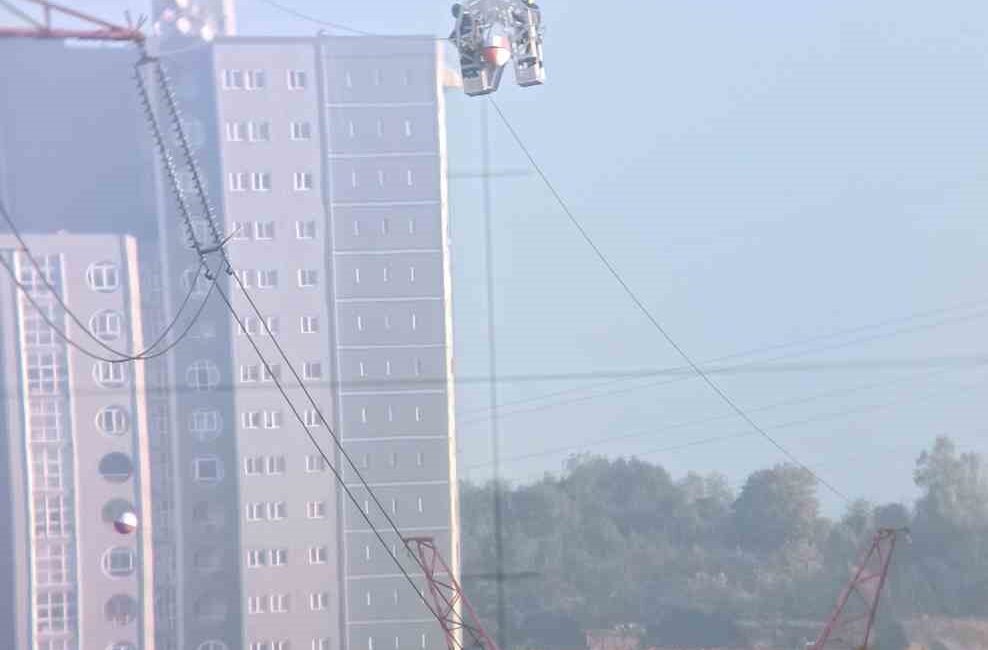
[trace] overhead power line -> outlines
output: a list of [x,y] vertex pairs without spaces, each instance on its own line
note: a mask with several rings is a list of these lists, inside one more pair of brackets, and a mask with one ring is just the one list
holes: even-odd
[[130,354],[113,348],[91,332],[89,328],[66,303],[34,256],[3,201],[0,199],[0,214],[19,244],[22,252],[31,263],[36,276],[40,278],[48,292],[68,317],[92,340],[116,357],[108,357],[91,351],[69,337],[67,333],[48,316],[47,310],[40,306],[30,289],[24,285],[18,277],[16,271],[4,257],[0,254],[0,263],[18,288],[52,331],[68,345],[86,356],[95,360],[114,364],[153,359],[163,356],[180,344],[190,332],[202,313],[215,284],[214,280],[195,313],[181,333],[170,343],[160,350],[155,351],[177,324],[192,298],[203,270],[208,268],[204,263],[200,264],[190,287],[174,317],[151,344],[138,354]]
[[542,180],[566,215],[596,256],[639,310],[668,343],[723,402],[754,430],[795,464],[814,477],[817,482],[845,501],[850,501],[848,496],[800,460],[785,446],[761,427],[704,371],[662,325],[635,292],[576,217],[562,196],[550,180],[496,101],[491,97],[489,100],[518,146]]

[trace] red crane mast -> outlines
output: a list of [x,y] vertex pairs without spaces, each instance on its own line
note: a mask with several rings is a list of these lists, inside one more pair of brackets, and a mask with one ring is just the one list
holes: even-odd
[[[138,27],[122,26],[114,24],[77,10],[45,0],[0,0],[0,8],[4,8],[25,23],[25,27],[14,27],[0,26],[0,38],[69,39],[132,42],[139,44],[144,43],[145,37]],[[55,25],[55,17],[65,19],[79,26],[73,27],[60,27]],[[36,12],[40,9],[40,17],[33,16],[27,10],[17,6],[18,1],[28,5],[32,5]]]
[[836,606],[816,642],[807,646],[807,650],[828,650],[832,648],[851,648],[855,650],[869,650],[881,596],[886,585],[891,561],[899,534],[909,534],[907,529],[882,528],[878,531],[855,567],[851,580],[841,593]]

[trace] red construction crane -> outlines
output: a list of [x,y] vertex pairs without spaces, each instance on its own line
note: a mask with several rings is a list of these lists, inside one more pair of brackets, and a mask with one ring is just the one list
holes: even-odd
[[[84,40],[133,42],[139,44],[145,42],[145,35],[139,30],[140,24],[134,27],[117,25],[76,10],[45,0],[0,0],[0,8],[4,8],[25,23],[25,27],[8,27],[0,26],[0,38],[8,37],[44,39],[77,39]],[[40,9],[40,17],[32,16],[27,9],[16,6],[18,2],[30,6],[37,13]],[[61,18],[76,26],[67,26],[57,27],[54,23],[54,18]]]
[[[418,559],[423,569],[434,611],[444,631],[448,650],[461,650],[472,646],[487,650],[500,650],[493,638],[487,633],[453,573],[437,548],[432,537],[411,537],[403,540],[406,546]],[[462,638],[464,633],[469,636],[468,640]]]
[[869,650],[880,599],[887,580],[890,563],[900,534],[908,534],[908,530],[884,528],[876,533],[867,549],[854,569],[852,578],[839,597],[836,607],[816,642],[807,646],[807,650],[826,650],[834,648],[849,648],[853,650]]

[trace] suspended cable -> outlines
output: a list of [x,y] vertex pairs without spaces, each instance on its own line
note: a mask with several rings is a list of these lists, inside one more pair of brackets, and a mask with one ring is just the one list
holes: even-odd
[[114,354],[116,358],[106,357],[85,348],[77,342],[72,340],[65,331],[54,323],[37,303],[30,290],[19,279],[14,268],[1,255],[2,265],[14,283],[31,303],[48,326],[66,343],[84,355],[98,361],[117,364],[158,358],[174,349],[188,334],[201,314],[211,292],[211,287],[197,310],[187,325],[177,338],[160,351],[155,351],[177,324],[193,295],[206,264],[201,264],[197,269],[195,277],[176,314],[155,340],[141,352],[132,355],[113,348],[97,337],[68,306],[32,253],[2,200],[0,200],[0,214],[19,243],[22,252],[28,259],[47,290],[63,311],[87,336],[106,350]]
[[489,100],[518,146],[571,222],[594,252],[596,256],[640,311],[673,349],[684,359],[698,377],[702,379],[714,393],[754,430],[791,461],[812,476],[815,480],[844,501],[850,501],[849,497],[797,458],[792,452],[756,423],[692,358],[661,324],[630,286],[570,209],[566,202],[545,173],[495,100],[491,97]]

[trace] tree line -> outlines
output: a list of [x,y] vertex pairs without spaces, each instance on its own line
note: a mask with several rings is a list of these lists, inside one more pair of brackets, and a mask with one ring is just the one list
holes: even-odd
[[[513,648],[583,648],[585,630],[624,627],[641,631],[646,643],[662,647],[736,647],[750,641],[745,621],[803,621],[822,625],[863,546],[878,527],[910,527],[911,541],[897,548],[881,615],[880,646],[896,650],[903,636],[899,622],[919,616],[988,617],[988,487],[983,456],[960,451],[949,438],[940,438],[917,459],[913,477],[921,495],[914,504],[853,502],[838,521],[822,516],[814,478],[805,470],[788,464],[753,472],[736,494],[722,476],[691,474],[676,480],[661,466],[636,459],[609,459],[590,455],[571,457],[564,472],[526,485],[502,488],[507,635]],[[464,588],[491,630],[496,628],[495,563],[493,508],[494,485],[465,484],[461,487]]]

